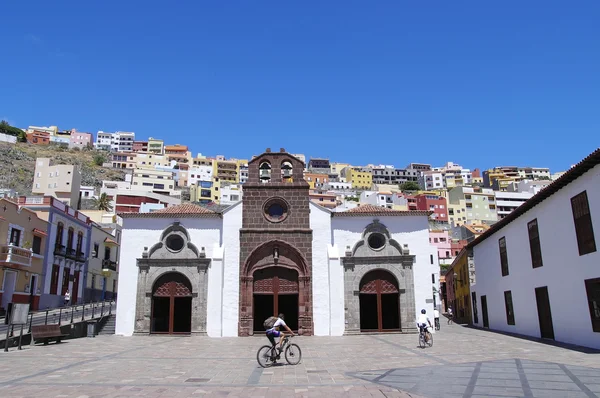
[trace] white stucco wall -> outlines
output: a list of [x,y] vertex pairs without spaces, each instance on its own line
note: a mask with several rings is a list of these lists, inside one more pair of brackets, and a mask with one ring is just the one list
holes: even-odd
[[[136,302],[138,269],[136,260],[141,257],[145,247],[151,248],[155,243],[159,242],[162,232],[175,221],[179,221],[183,227],[187,229],[192,243],[199,248],[205,247],[207,259],[213,257],[215,248],[220,246],[222,227],[222,220],[218,218],[125,218],[123,222],[122,239],[123,244],[120,251],[116,329],[116,335],[132,336],[134,329]],[[209,274],[209,285],[211,283]]]
[[[331,319],[330,294],[332,289],[329,264],[328,251],[331,241],[331,213],[327,210],[312,203],[310,205],[310,226],[313,231],[312,250],[312,279],[313,301],[313,312],[314,334],[318,336],[324,336],[331,335],[330,325]],[[343,292],[343,281],[342,279],[341,291]],[[334,288],[341,288],[335,284]]]
[[239,310],[239,289],[240,281],[239,277],[240,269],[240,250],[239,231],[242,227],[242,213],[243,205],[240,201],[239,203],[227,209],[224,214],[222,243],[224,248],[223,267],[223,278],[224,284],[221,292],[222,296],[222,329],[221,336],[226,337],[238,336]]
[[[421,309],[426,309],[428,314],[433,314],[433,287],[439,283],[439,266],[436,248],[429,244],[429,237],[428,218],[424,216],[382,216],[380,217],[336,217],[332,218],[333,238],[333,247],[338,251],[340,255],[344,255],[346,246],[353,247],[361,238],[365,228],[377,218],[381,224],[386,226],[394,239],[401,245],[407,244],[411,255],[417,256],[413,266],[415,297],[415,313],[419,314]],[[338,275],[334,278],[339,278],[341,288],[336,290],[332,289],[332,296],[340,296],[343,303],[343,270],[340,264]],[[432,283],[432,274],[435,274],[435,283]],[[439,297],[436,297],[436,302],[439,303]],[[430,259],[433,255],[433,263]]]
[[[600,277],[600,251],[588,254],[579,256],[571,204],[572,197],[586,190],[588,198],[597,248],[600,250],[600,165],[585,174],[474,247],[474,257],[477,283],[473,290],[477,294],[478,326],[483,326],[481,296],[486,295],[490,329],[540,337],[535,288],[547,286],[549,295],[555,339],[559,341],[596,348],[600,348],[600,333],[593,333],[584,280]],[[529,243],[527,223],[537,217],[543,265],[535,270],[532,266]],[[498,242],[501,237],[506,237],[509,275],[502,278]],[[515,325],[507,325],[503,291],[512,291]]]

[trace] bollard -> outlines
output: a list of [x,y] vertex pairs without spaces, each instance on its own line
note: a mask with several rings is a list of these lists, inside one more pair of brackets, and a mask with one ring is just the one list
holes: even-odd
[[45,325],[47,325],[48,317],[48,309],[46,310],[45,321]]
[[75,307],[73,305],[71,313],[71,322],[69,323],[73,324],[74,316],[74,311]]
[[60,308],[59,313],[59,323],[58,323],[60,327],[62,320],[62,308]]
[[80,320],[84,321],[85,313],[85,302],[83,305],[82,314],[82,319]]
[[94,318],[95,308],[93,301],[92,304],[92,314],[91,319],[92,319]]

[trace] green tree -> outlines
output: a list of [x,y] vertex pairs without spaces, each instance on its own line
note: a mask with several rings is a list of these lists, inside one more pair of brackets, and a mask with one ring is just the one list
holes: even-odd
[[416,191],[420,190],[420,185],[415,182],[411,181],[407,181],[399,185],[400,190],[404,192],[405,191]]
[[95,207],[99,210],[110,211],[108,212],[112,211],[111,200],[106,193],[102,193],[98,198],[94,198],[93,201]]
[[0,122],[0,133],[19,137],[20,141],[24,135],[24,131],[16,127],[11,126],[7,121],[3,120],[1,121]]
[[102,154],[95,154],[93,160],[95,165],[100,166],[101,166],[107,161],[106,157]]

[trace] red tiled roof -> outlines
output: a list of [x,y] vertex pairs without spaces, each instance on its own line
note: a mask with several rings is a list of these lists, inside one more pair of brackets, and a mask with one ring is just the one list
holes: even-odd
[[195,218],[206,217],[219,217],[220,214],[195,204],[189,203],[185,203],[179,205],[168,207],[148,213],[122,213],[118,215],[123,218],[165,218],[177,216],[183,216]]
[[105,241],[103,242],[116,245],[119,245],[118,242],[115,241],[109,238],[105,238]]
[[411,216],[428,216],[433,213],[429,211],[418,211],[410,210],[406,211],[402,210],[395,210],[383,207],[381,207],[369,204],[365,204],[349,210],[341,212],[333,212],[332,215],[337,217],[342,216]]
[[578,178],[591,169],[600,164],[600,148],[597,149],[569,170],[559,178],[518,207],[505,217],[493,225],[476,239],[469,243],[467,248],[471,249],[492,235],[499,230],[548,198]]

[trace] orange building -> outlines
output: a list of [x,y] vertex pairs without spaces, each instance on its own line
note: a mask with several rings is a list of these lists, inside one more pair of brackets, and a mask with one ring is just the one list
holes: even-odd
[[39,218],[35,212],[25,208],[20,209],[17,203],[4,199],[0,199],[0,250],[0,277],[2,281],[3,290],[0,294],[1,308],[6,311],[9,303],[30,303],[32,311],[38,309],[43,282],[42,278],[44,261],[44,256],[47,240],[48,222]]
[[50,141],[50,133],[41,131],[34,130],[34,131],[26,133],[27,142],[30,144],[37,145],[49,145]]
[[329,182],[329,176],[326,174],[305,172],[304,175],[304,180],[309,183],[311,189],[319,189],[325,184]]
[[338,206],[337,197],[334,193],[315,190],[311,190],[309,193],[309,198],[312,202],[321,206],[329,209],[334,208]]

